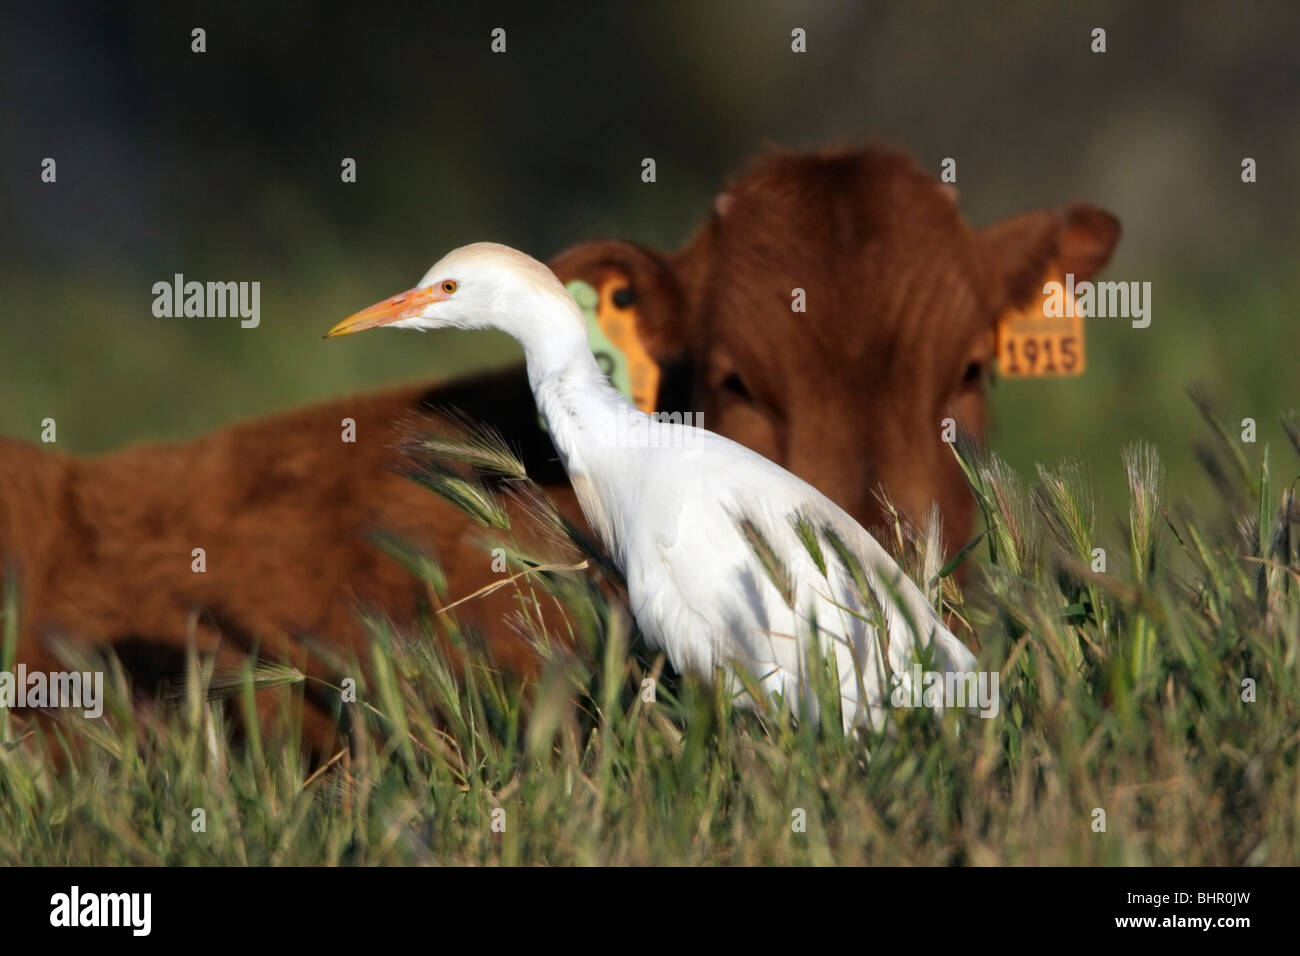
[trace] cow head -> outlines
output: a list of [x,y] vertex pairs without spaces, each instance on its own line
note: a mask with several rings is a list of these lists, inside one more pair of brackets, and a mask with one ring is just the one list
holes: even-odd
[[811,482],[868,527],[883,520],[876,491],[882,491],[914,520],[922,520],[934,502],[939,505],[947,548],[961,547],[970,532],[973,502],[942,432],[945,417],[982,441],[997,319],[1006,311],[1032,305],[1046,280],[1071,272],[1081,281],[1103,268],[1120,234],[1116,218],[1085,204],[1026,214],[978,232],[967,225],[957,209],[955,192],[924,173],[906,155],[873,148],[860,151],[773,155],[762,160],[715,201],[713,214],[682,251],[667,255],[622,241],[585,242],[552,261],[562,279],[581,278],[602,289],[614,278],[626,303],[634,304],[636,328],[648,354],[670,373],[659,392],[659,409],[702,412],[705,426],[754,449]]

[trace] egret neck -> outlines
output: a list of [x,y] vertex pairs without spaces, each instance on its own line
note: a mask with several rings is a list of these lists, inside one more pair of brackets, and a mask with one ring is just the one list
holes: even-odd
[[624,558],[618,497],[609,493],[609,468],[626,473],[627,462],[620,466],[608,453],[620,432],[620,425],[634,409],[620,393],[609,384],[589,347],[585,318],[578,305],[562,288],[537,290],[529,297],[527,314],[517,314],[496,327],[513,335],[523,346],[529,382],[537,406],[563,462],[582,507],[615,560],[621,564]]

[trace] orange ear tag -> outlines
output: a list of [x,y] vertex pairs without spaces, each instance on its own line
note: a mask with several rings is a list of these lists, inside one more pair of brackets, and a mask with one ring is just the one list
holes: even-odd
[[1035,298],[1027,308],[1005,312],[996,323],[996,342],[998,371],[1004,377],[1056,377],[1081,375],[1085,368],[1084,318],[1076,312],[1072,282],[1061,283],[1052,270],[1043,282],[1057,282],[1053,292]]
[[642,411],[648,414],[655,412],[661,372],[659,367],[646,350],[638,334],[636,307],[621,308],[614,301],[614,294],[627,286],[626,280],[617,276],[609,276],[600,286],[597,310],[597,322],[604,337],[626,364],[631,401]]

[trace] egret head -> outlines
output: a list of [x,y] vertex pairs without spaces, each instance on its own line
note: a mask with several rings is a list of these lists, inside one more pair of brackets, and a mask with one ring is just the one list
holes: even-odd
[[508,246],[487,242],[471,244],[451,251],[431,268],[416,287],[356,313],[332,327],[325,337],[333,337],[380,327],[412,329],[423,331],[447,328],[472,329],[496,328],[520,338],[526,330],[516,324],[526,315],[533,316],[540,301],[552,300],[572,305],[572,300],[550,269],[533,258]]

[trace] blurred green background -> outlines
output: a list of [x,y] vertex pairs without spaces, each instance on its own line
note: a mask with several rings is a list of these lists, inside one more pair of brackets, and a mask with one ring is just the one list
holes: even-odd
[[[804,148],[883,141],[904,147],[936,174],[942,157],[956,157],[962,210],[978,226],[1029,209],[1085,199],[1117,213],[1125,234],[1105,278],[1153,282],[1153,325],[1142,332],[1111,319],[1089,322],[1088,372],[1082,379],[997,383],[991,445],[1023,472],[1066,455],[1084,456],[1111,506],[1123,484],[1119,448],[1137,437],[1155,440],[1166,458],[1173,490],[1198,501],[1212,492],[1193,464],[1190,442],[1203,433],[1184,386],[1203,381],[1229,421],[1256,418],[1261,442],[1283,443],[1278,417],[1297,400],[1300,224],[1300,7],[1284,3],[793,3],[741,0],[698,4],[303,5],[252,3],[6,6],[0,46],[0,434],[37,440],[42,417],[57,419],[60,450],[93,453],[145,441],[183,439],[242,418],[371,387],[511,362],[519,353],[504,337],[366,335],[343,346],[319,338],[336,319],[410,285],[449,247],[487,238],[548,256],[575,242],[608,234],[673,249],[702,221],[725,180],[768,145]],[[195,280],[261,281],[261,327],[244,331],[234,319],[155,319],[151,286],[179,272]],[[790,54],[790,30],[807,29],[808,53]],[[58,184],[40,183],[40,160],[57,159]],[[655,156],[659,182],[641,183],[640,159]],[[357,159],[358,183],[340,183],[341,158]],[[507,28],[508,53],[490,53],[489,32]],[[1090,30],[1107,29],[1108,53],[1090,53]],[[1244,156],[1258,160],[1258,183],[1240,182]],[[190,53],[192,27],[207,30],[207,53]]]

